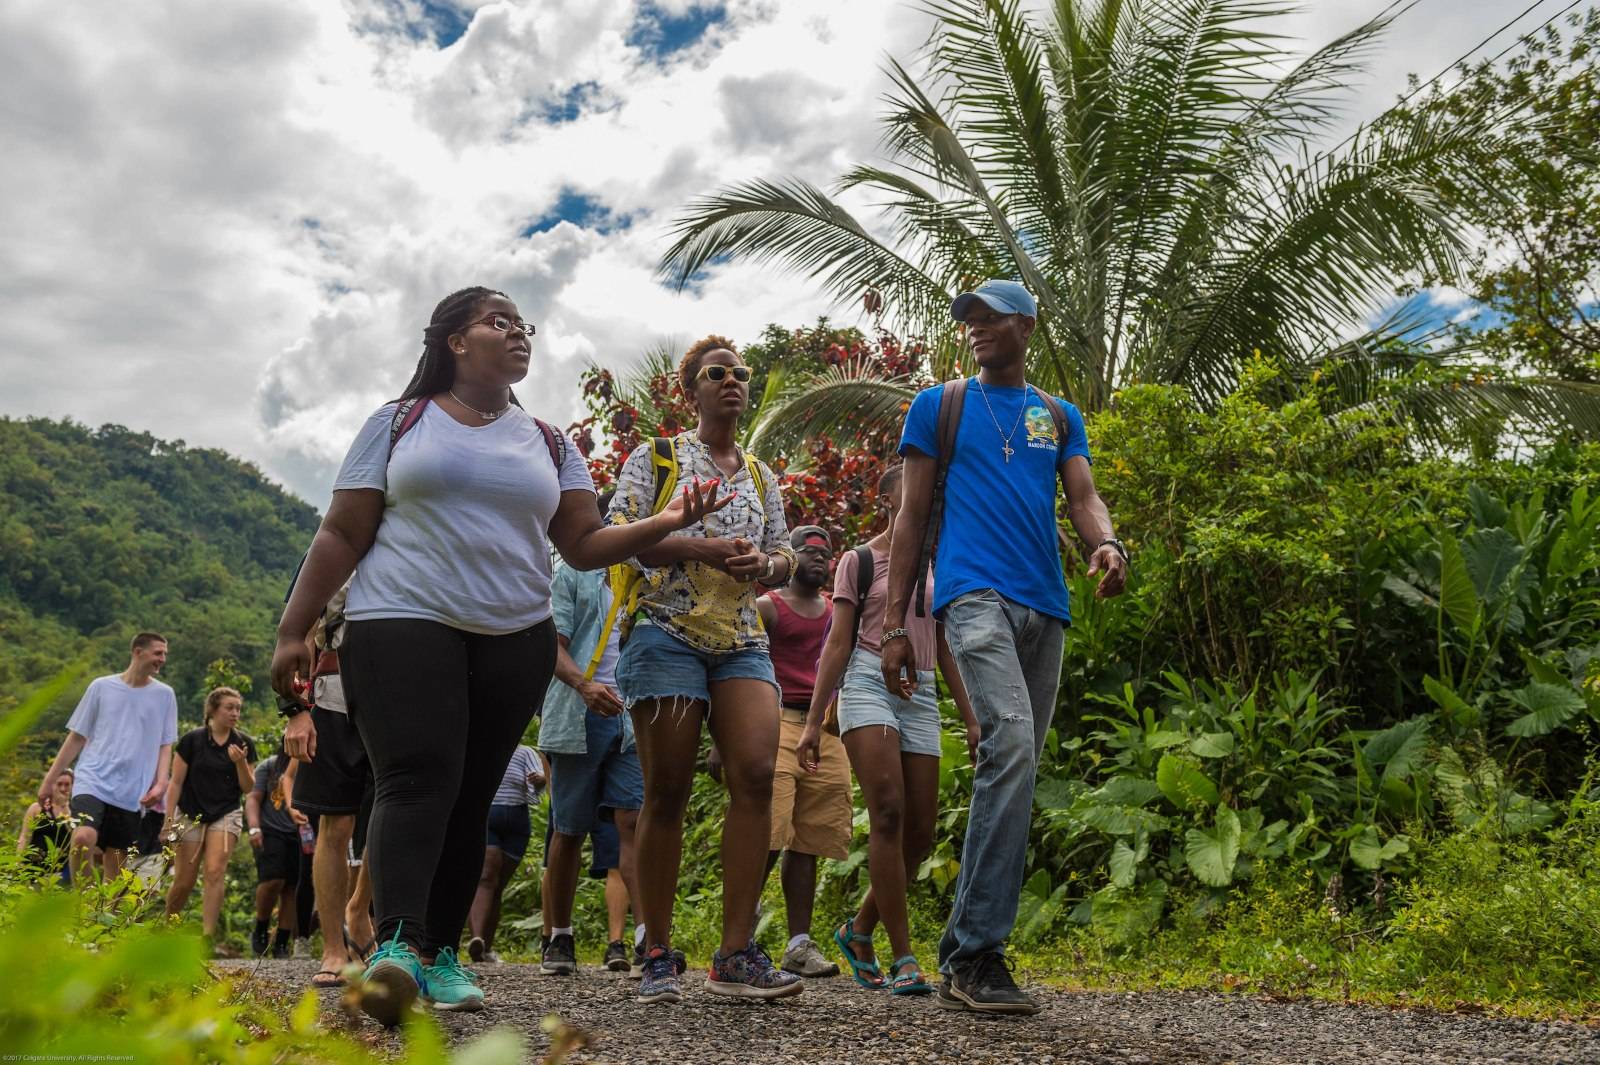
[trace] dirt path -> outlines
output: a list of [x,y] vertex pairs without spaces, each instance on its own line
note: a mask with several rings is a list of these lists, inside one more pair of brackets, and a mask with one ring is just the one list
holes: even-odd
[[[1035,1018],[987,1018],[941,1010],[929,999],[897,999],[861,990],[839,978],[812,982],[803,995],[777,1003],[730,1002],[704,993],[699,971],[686,975],[684,1001],[674,1006],[642,1006],[633,1001],[634,982],[589,968],[572,978],[543,977],[535,966],[505,964],[479,967],[489,1009],[475,1015],[439,1015],[452,1040],[465,1040],[501,1024],[521,1028],[537,1056],[549,1045],[539,1026],[549,1012],[592,1035],[593,1045],[570,1060],[599,1063],[740,1061],[816,1065],[837,1062],[1025,1062],[1031,1065],[1174,1065],[1186,1063],[1255,1065],[1525,1063],[1541,1065],[1594,1065],[1600,1061],[1600,1031],[1577,1025],[1484,1019],[1479,1017],[1193,993],[1081,993],[1036,989],[1047,1009]],[[301,988],[315,967],[302,961],[219,963],[249,969],[275,986]]]

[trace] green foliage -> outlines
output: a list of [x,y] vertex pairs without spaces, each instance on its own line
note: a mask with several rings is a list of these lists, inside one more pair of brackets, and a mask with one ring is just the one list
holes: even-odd
[[[165,680],[177,690],[181,708],[198,710],[208,663],[224,657],[245,664],[256,691],[264,691],[274,620],[290,576],[318,523],[315,511],[268,482],[255,468],[215,450],[190,448],[112,425],[93,430],[65,421],[0,419],[0,705],[55,673],[62,662],[85,658],[96,672],[125,667],[128,641],[140,628],[163,632],[172,644]],[[62,698],[51,716],[63,719],[70,704]]]

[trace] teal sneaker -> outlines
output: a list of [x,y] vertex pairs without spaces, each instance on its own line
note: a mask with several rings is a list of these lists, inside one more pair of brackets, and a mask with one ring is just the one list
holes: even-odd
[[409,1009],[426,987],[425,972],[419,957],[410,945],[400,940],[398,928],[394,936],[374,953],[361,977],[359,990],[361,1010],[387,1028],[396,1027]]
[[484,993],[477,985],[477,976],[461,965],[454,949],[447,947],[439,951],[433,964],[425,968],[423,998],[437,1010],[474,1012],[484,1008]]

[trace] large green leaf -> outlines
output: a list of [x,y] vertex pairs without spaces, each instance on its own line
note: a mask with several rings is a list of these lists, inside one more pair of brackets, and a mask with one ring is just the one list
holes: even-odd
[[1465,563],[1460,546],[1453,536],[1447,532],[1441,535],[1440,561],[1441,607],[1456,625],[1469,636],[1477,634],[1481,616],[1478,593]]
[[1234,751],[1235,739],[1231,732],[1213,732],[1201,734],[1189,742],[1189,750],[1199,758],[1219,758],[1230,754]]
[[1216,823],[1212,829],[1189,829],[1185,835],[1185,859],[1190,869],[1201,882],[1213,887],[1223,887],[1231,885],[1240,850],[1241,825],[1237,814],[1225,805],[1217,809]]
[[1409,851],[1409,839],[1404,836],[1396,836],[1385,842],[1380,840],[1377,828],[1368,825],[1365,830],[1350,843],[1349,852],[1351,859],[1358,867],[1368,870],[1376,870],[1384,863]]
[[1460,728],[1472,728],[1477,725],[1480,715],[1477,709],[1466,702],[1449,686],[1431,675],[1425,675],[1423,681],[1424,690],[1453,724]]
[[1403,780],[1410,776],[1421,763],[1428,747],[1428,717],[1417,717],[1394,725],[1373,735],[1366,741],[1363,752],[1369,766],[1375,771],[1382,768],[1377,782],[1381,785]]
[[1586,704],[1581,694],[1569,684],[1556,684],[1534,681],[1522,688],[1506,693],[1509,701],[1527,712],[1507,725],[1507,733],[1524,738],[1545,735],[1563,726],[1585,710]]
[[1214,805],[1218,798],[1218,790],[1215,784],[1194,761],[1184,756],[1169,753],[1162,756],[1157,767],[1156,782],[1162,793],[1173,805],[1183,808]]

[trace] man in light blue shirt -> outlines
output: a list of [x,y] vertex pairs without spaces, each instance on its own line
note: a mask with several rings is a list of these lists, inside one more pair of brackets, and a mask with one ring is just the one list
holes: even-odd
[[40,807],[50,813],[56,778],[77,759],[70,811],[78,824],[72,836],[73,877],[80,884],[88,883],[88,864],[94,848],[101,848],[104,876],[110,880],[119,874],[127,849],[138,835],[141,811],[158,803],[167,790],[173,746],[177,738],[177,704],[173,689],[155,678],[167,659],[168,643],[161,635],[142,631],[132,641],[130,663],[125,671],[92,680],[67,724],[68,735],[40,786]]
[[[546,695],[540,726],[539,749],[549,757],[552,837],[546,859],[550,888],[546,902],[550,912],[551,936],[540,965],[544,973],[571,974],[577,970],[572,915],[579,871],[582,842],[602,821],[613,821],[621,840],[619,868],[630,897],[636,899],[634,833],[643,797],[643,779],[632,728],[614,683],[621,625],[614,626],[591,680],[583,677],[598,645],[611,602],[606,571],[586,572],[563,565],[554,576],[551,595],[558,642],[556,680]],[[621,968],[628,962],[626,947],[618,940],[607,945],[606,967]],[[604,493],[596,501],[605,516],[612,493]]]

